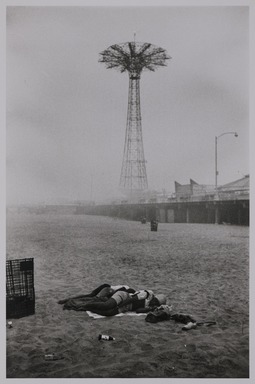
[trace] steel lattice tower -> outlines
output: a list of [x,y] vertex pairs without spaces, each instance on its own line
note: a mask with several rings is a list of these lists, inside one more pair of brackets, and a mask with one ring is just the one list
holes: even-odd
[[154,71],[158,66],[166,66],[166,60],[170,58],[164,49],[155,46],[149,43],[139,43],[134,41],[111,46],[100,54],[99,62],[105,63],[108,69],[114,68],[120,70],[121,73],[125,72],[129,72],[129,82],[128,105],[125,139],[124,150],[120,180],[120,186],[124,191],[138,192],[145,191],[148,187],[147,175],[146,170],[143,144],[142,133],[140,98],[140,83],[141,71],[146,70]]

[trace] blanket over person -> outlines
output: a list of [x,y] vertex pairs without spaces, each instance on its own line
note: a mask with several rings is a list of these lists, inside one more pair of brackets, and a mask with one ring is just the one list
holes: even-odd
[[63,304],[63,310],[68,310],[83,311],[87,311],[86,305],[92,302],[102,302],[107,301],[107,298],[103,297],[99,297],[93,296],[95,297],[89,297],[85,295],[83,296],[78,297],[80,298],[72,298],[66,299],[64,303]]
[[63,304],[63,309],[81,311],[86,311],[88,310],[84,307],[88,304],[92,302],[104,302],[108,300],[110,298],[113,293],[119,290],[128,290],[131,288],[127,285],[115,285],[115,286],[107,284],[103,284],[92,292],[92,293],[77,296],[58,301],[59,304]]

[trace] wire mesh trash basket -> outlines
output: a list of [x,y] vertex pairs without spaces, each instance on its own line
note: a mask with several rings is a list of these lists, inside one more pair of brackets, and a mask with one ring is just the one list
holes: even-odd
[[151,220],[151,231],[157,231],[158,229],[158,222],[155,220]]
[[34,281],[34,258],[25,258],[27,259],[7,260],[6,263],[6,318],[18,318],[34,314],[35,312],[35,304]]

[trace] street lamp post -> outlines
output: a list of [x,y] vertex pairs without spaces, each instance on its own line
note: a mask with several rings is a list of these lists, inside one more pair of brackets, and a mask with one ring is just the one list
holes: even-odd
[[221,136],[229,134],[233,134],[235,137],[239,137],[238,136],[237,132],[225,132],[218,136],[215,136],[215,189],[217,193],[218,184],[217,186],[217,179],[219,172],[218,173],[217,156],[217,150],[218,140]]
[[90,203],[92,203],[93,189],[93,176],[94,176],[92,172],[90,175],[91,176],[90,191]]

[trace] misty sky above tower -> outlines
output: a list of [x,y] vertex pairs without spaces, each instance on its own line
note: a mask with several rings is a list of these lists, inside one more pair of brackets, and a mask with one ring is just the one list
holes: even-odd
[[141,78],[141,103],[143,138],[149,189],[174,191],[174,180],[186,185],[190,178],[201,184],[214,184],[214,137],[224,132],[238,131],[238,138],[228,134],[220,139],[218,145],[219,185],[242,177],[249,172],[249,155],[248,151],[249,135],[249,80],[248,76],[249,52],[249,20],[248,7],[230,6],[222,7],[84,7],[42,6],[38,7],[7,7],[6,84],[7,127],[6,132],[7,190],[7,204],[19,203],[48,202],[66,200],[102,200],[117,197],[125,137],[129,75],[107,70],[99,61],[99,53],[111,45],[133,40],[135,31],[137,41],[148,42],[164,48],[171,57],[166,66],[155,72],[143,72]]

